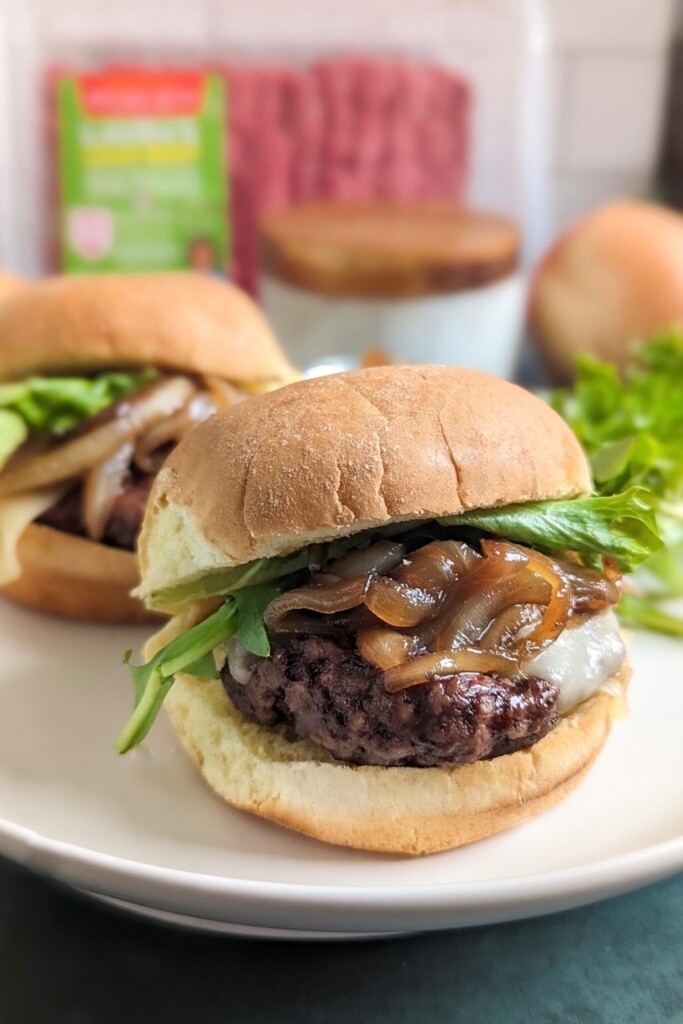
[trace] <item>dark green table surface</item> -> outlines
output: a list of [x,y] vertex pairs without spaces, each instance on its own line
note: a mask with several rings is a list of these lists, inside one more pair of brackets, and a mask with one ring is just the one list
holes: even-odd
[[357,1024],[465,1022],[471,1024],[683,1024],[683,876],[604,903],[550,917],[498,926],[383,941],[347,943],[276,943],[205,936],[161,928],[100,909],[0,859],[0,1023],[5,1024],[133,1024],[144,1021],[153,1024],[240,1024],[246,1022]]

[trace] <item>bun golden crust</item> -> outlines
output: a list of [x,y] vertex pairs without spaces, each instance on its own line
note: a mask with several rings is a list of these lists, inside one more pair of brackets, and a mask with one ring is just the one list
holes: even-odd
[[[180,673],[164,704],[183,743],[210,787],[228,803],[324,842],[377,852],[419,855],[457,847],[505,830],[555,805],[580,782],[608,737],[614,698],[603,692],[589,699],[565,717],[545,738],[526,750],[455,768],[394,768],[349,766],[336,761],[326,752],[307,741],[289,739],[282,727],[266,728],[247,721],[233,706],[219,681],[205,681]],[[147,657],[189,625],[193,618],[187,616],[171,621],[147,648]],[[620,676],[624,688],[629,678],[625,668]]]
[[131,623],[157,621],[158,617],[146,610],[141,602],[129,595],[138,580],[137,560],[132,553],[112,548],[38,524],[32,524],[24,532],[18,545],[18,555],[23,571],[19,578],[0,588],[0,593],[14,601],[40,611],[54,613],[74,619],[113,623],[120,622]]
[[570,429],[544,402],[513,384],[472,371],[436,366],[377,367],[301,382],[220,413],[194,430],[172,453],[158,477],[150,499],[139,544],[143,581],[140,592],[146,595],[214,569],[293,551],[304,545],[395,522],[457,514],[465,510],[539,499],[562,498],[590,491],[591,481],[585,456]]
[[558,379],[569,380],[573,377],[575,356],[584,351],[622,367],[629,358],[629,341],[644,339],[683,321],[683,215],[653,204],[630,201],[609,204],[581,220],[559,239],[538,268],[532,286],[529,307],[530,324],[539,349]]
[[292,379],[293,372],[264,317],[249,297],[236,287],[207,276],[190,273],[76,276],[55,277],[20,289],[0,308],[0,377],[14,379],[40,372],[85,372],[107,367],[148,366],[214,375],[239,383]]

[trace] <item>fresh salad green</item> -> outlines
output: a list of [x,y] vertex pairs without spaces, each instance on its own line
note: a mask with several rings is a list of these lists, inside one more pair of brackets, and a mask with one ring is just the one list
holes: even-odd
[[633,360],[621,377],[613,365],[588,356],[581,356],[577,365],[577,379],[573,389],[555,392],[552,405],[569,423],[589,455],[598,495],[613,498],[635,487],[645,487],[649,502],[655,513],[664,543],[643,565],[636,578],[641,594],[624,598],[620,610],[630,623],[673,634],[676,619],[661,610],[660,603],[667,598],[683,596],[683,333],[671,331],[645,343],[638,343],[633,350]]
[[135,689],[135,705],[133,713],[117,741],[117,750],[122,754],[139,744],[148,733],[164,700],[174,681],[176,673],[185,670],[202,678],[217,678],[218,674],[213,656],[213,650],[235,636],[249,651],[260,656],[268,656],[271,647],[262,621],[266,607],[279,591],[278,587],[263,585],[249,587],[225,597],[225,601],[213,614],[166,645],[148,662],[138,667],[129,664],[132,651],[126,652],[125,659]]
[[467,525],[546,552],[571,551],[580,554],[586,564],[600,567],[603,556],[610,556],[624,572],[629,572],[662,546],[654,515],[647,499],[647,492],[641,487],[632,487],[622,493],[609,496],[557,501],[540,501],[472,511],[440,522],[446,525]]
[[[338,540],[330,545],[329,556],[332,560],[350,550],[367,546],[380,536],[390,535],[411,545],[440,537],[467,536],[470,540],[484,533],[497,535],[553,553],[569,550],[581,553],[587,563],[598,565],[607,554],[628,572],[661,546],[654,515],[640,488],[634,487],[623,493],[608,497],[533,502],[471,512],[437,522],[404,523]],[[233,636],[256,655],[268,656],[270,648],[263,622],[264,610],[276,594],[299,584],[310,560],[308,547],[283,557],[259,559],[245,565],[212,573],[202,579],[154,595],[156,605],[186,603],[212,596],[223,596],[224,602],[214,614],[167,645],[145,665],[129,668],[135,688],[135,711],[118,739],[117,748],[122,754],[145,738],[179,670],[187,670],[202,677],[216,677],[212,651]]]
[[24,420],[17,412],[0,408],[0,469],[14,452],[26,441],[29,435],[29,429]]
[[667,612],[649,598],[630,593],[623,593],[618,608],[620,618],[627,624],[666,634],[674,637],[683,638],[683,619]]
[[84,420],[93,416],[150,383],[158,374],[152,368],[133,372],[104,372],[93,377],[32,377],[20,382],[0,384],[0,470],[11,454],[20,447],[31,433],[38,435],[66,433]]
[[[599,565],[603,554],[612,557],[623,571],[629,571],[661,547],[654,515],[642,489],[633,487],[625,493],[608,498],[579,498],[568,500],[540,501],[470,512],[435,522],[407,522],[338,539],[329,544],[328,557],[332,561],[351,550],[366,547],[381,536],[426,541],[452,535],[467,527],[528,545],[547,552],[570,550],[582,554],[587,564]],[[310,549],[304,548],[282,557],[263,558],[241,565],[213,571],[200,578],[157,591],[151,597],[153,607],[163,610],[182,604],[236,592],[247,587],[288,580],[290,586],[296,584],[296,575],[307,569]]]

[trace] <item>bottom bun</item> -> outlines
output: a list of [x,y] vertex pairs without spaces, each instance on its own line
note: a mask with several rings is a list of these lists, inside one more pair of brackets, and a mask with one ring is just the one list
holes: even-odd
[[[246,720],[233,706],[219,681],[205,681],[180,673],[166,700],[167,711],[183,743],[211,788],[235,808],[247,811],[324,842],[376,852],[418,855],[459,847],[505,830],[555,805],[580,782],[607,738],[613,714],[613,703],[619,699],[601,691],[561,719],[555,728],[532,747],[490,760],[453,768],[392,768],[348,765],[335,761],[330,754],[307,741],[293,737],[287,727],[263,727]],[[178,632],[175,619],[158,639],[165,643]],[[618,678],[625,689],[630,672],[625,667]]]
[[22,535],[16,552],[23,571],[21,576],[0,588],[1,593],[12,600],[35,609],[81,620],[116,623],[130,623],[159,621],[159,615],[149,612],[140,601],[130,596],[130,591],[138,584],[138,569],[134,553],[113,548],[42,525],[31,524]]

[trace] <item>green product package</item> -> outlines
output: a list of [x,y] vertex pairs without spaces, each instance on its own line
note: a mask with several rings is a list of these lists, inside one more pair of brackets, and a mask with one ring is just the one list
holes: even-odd
[[59,111],[62,268],[68,272],[91,272],[195,269],[223,275],[230,259],[227,174],[225,164],[225,101],[223,84],[218,76],[202,72],[172,69],[164,71],[118,70],[64,77],[59,84]]

